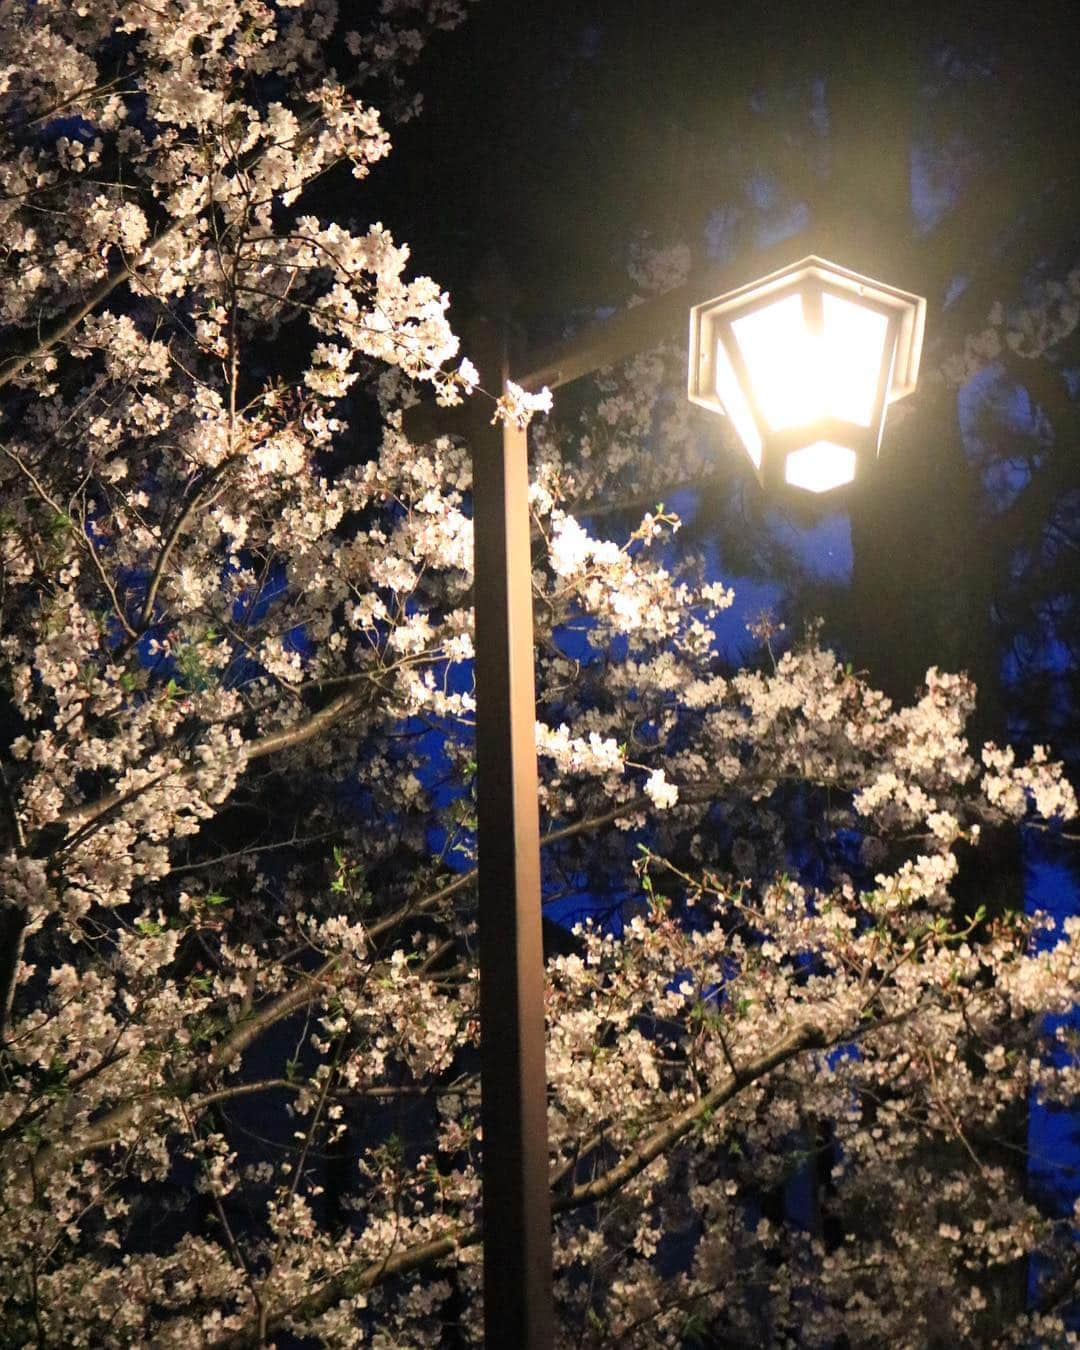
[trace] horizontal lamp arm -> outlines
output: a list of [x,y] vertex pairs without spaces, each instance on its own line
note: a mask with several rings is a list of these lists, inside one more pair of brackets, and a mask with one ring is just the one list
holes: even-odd
[[[553,390],[667,341],[687,334],[688,314],[693,307],[789,264],[795,255],[828,254],[836,232],[818,224],[735,262],[699,270],[683,285],[590,324],[566,339],[539,347],[513,364],[522,373],[510,372],[511,380],[534,393],[546,386]],[[441,408],[424,401],[406,410],[402,429],[412,442],[423,443],[441,435],[466,435],[465,407]],[[895,239],[890,241],[894,258],[912,252]],[[916,259],[904,257],[910,268]]]
[[521,365],[526,373],[513,377],[518,384],[534,393],[545,386],[553,390],[666,341],[686,334],[690,308],[713,296],[735,288],[756,276],[786,265],[808,241],[803,234],[788,237],[740,262],[700,270],[681,286],[619,312],[605,320],[594,322],[569,338],[528,353]]
[[[509,376],[520,386],[534,393],[546,386],[553,390],[686,333],[690,309],[698,303],[748,280],[751,274],[789,261],[802,236],[786,238],[749,260],[701,270],[681,286],[590,324],[570,337],[528,353],[520,363],[526,374]],[[468,406],[441,407],[425,399],[404,410],[402,427],[407,439],[416,444],[427,443],[444,434],[467,439]]]

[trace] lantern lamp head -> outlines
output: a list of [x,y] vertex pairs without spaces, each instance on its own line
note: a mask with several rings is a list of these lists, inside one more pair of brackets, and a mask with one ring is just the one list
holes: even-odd
[[812,255],[784,269],[691,309],[688,397],[696,404],[727,415],[767,489],[784,484],[820,493],[853,481],[878,454],[887,407],[915,389],[925,323],[926,301]]

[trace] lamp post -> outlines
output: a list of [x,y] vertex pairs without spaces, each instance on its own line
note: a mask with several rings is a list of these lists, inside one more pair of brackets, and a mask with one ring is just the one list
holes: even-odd
[[[508,421],[493,427],[489,408],[475,398],[466,406],[473,472],[474,577],[481,1062],[482,1189],[485,1345],[492,1350],[549,1350],[553,1337],[550,1194],[548,1172],[543,953],[542,945],[527,442],[525,429]],[[505,334],[489,320],[474,325],[472,356],[484,388],[503,392],[508,379]]]
[[[405,431],[414,440],[459,428],[468,436],[473,458],[474,579],[476,686],[485,1343],[489,1350],[550,1350],[553,1339],[550,1194],[548,1176],[544,1013],[527,450],[526,432],[509,420],[493,426],[486,406],[474,398],[466,408],[436,413],[420,405],[406,413]],[[878,453],[887,405],[914,389],[925,319],[925,300],[811,256],[701,304],[696,298],[732,281],[731,271],[706,277],[626,311],[528,359],[516,382],[526,389],[555,388],[683,332],[690,311],[689,395],[692,401],[729,417],[767,489],[782,483],[819,493],[853,480]],[[509,377],[504,329],[488,318],[470,330],[470,352],[484,389],[504,393]],[[765,262],[791,251],[789,241],[766,252]]]

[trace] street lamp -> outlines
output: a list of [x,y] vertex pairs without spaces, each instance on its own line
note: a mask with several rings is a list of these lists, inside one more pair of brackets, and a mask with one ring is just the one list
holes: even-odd
[[[415,441],[458,430],[468,438],[473,457],[473,488],[481,1076],[485,1342],[491,1350],[550,1350],[553,1340],[550,1198],[547,1153],[543,951],[542,947],[527,452],[525,429],[509,419],[494,425],[489,406],[474,398],[464,407],[432,411],[419,404],[405,415],[404,430]],[[925,319],[925,300],[811,256],[707,303],[694,303],[710,284],[699,279],[603,321],[509,369],[505,324],[478,319],[468,343],[484,389],[504,394],[512,376],[525,390],[554,389],[685,332],[687,309],[691,313],[690,398],[730,417],[766,488],[781,482],[819,492],[851,480],[878,451],[886,406],[914,389]]]
[[691,308],[688,392],[692,402],[729,417],[766,490],[783,484],[820,493],[853,481],[878,454],[888,405],[914,391],[921,351],[926,309],[926,300],[812,255],[770,275]]

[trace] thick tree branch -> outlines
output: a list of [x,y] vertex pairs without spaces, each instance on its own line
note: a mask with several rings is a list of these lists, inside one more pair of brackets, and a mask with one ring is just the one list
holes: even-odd
[[[35,340],[0,364],[0,388],[13,381],[37,358],[46,354],[65,337],[104,300],[133,274],[131,266],[125,261],[109,271],[87,294],[79,303],[38,330]],[[181,222],[177,221],[170,230]]]
[[[301,722],[247,743],[243,748],[247,764],[270,755],[305,744],[323,734],[363,707],[370,695],[370,689],[347,690]],[[162,780],[160,775],[140,788],[129,792],[116,792],[62,813],[49,825],[64,825],[75,830],[64,845],[69,848],[79,841],[82,831],[115,813],[146,790]],[[205,767],[200,764],[183,769],[177,776],[177,786],[192,781]]]
[[801,1023],[767,1051],[726,1076],[690,1106],[670,1118],[650,1135],[638,1148],[591,1181],[577,1185],[569,1193],[553,1198],[553,1212],[560,1213],[606,1197],[620,1189],[693,1129],[701,1119],[729,1101],[744,1087],[806,1050],[825,1046],[831,1040],[820,1027]]
[[[341,958],[335,955],[324,962],[312,972],[303,974],[294,987],[274,997],[246,1018],[237,1022],[210,1053],[203,1067],[184,1076],[161,1091],[119,1103],[96,1120],[79,1136],[79,1152],[88,1152],[111,1145],[137,1119],[161,1110],[168,1101],[192,1096],[217,1073],[235,1062],[269,1028],[316,1001],[341,963]],[[371,925],[366,933],[373,941],[415,915],[426,912],[475,882],[477,869],[471,869],[419,900],[410,903]],[[610,812],[544,836],[541,843],[547,844],[589,828],[600,828],[621,813],[640,807],[640,803],[630,803],[614,814]],[[52,1151],[52,1146],[44,1146],[35,1157],[39,1165]]]
[[[78,1152],[89,1152],[114,1144],[127,1129],[149,1116],[153,1117],[171,1101],[189,1098],[204,1083],[234,1062],[253,1041],[272,1025],[314,1001],[328,976],[338,964],[338,958],[333,958],[289,990],[237,1024],[208,1055],[204,1065],[161,1089],[119,1103],[87,1126],[78,1137]],[[39,1167],[55,1152],[54,1145],[45,1145],[34,1155],[35,1165]]]
[[[640,1146],[593,1180],[580,1184],[567,1193],[553,1196],[554,1213],[565,1213],[614,1194],[697,1126],[700,1120],[735,1097],[739,1091],[805,1051],[826,1045],[833,1039],[819,1027],[801,1023],[755,1059],[746,1062],[737,1073],[726,1075],[711,1091],[655,1129]],[[445,1234],[391,1254],[379,1261],[350,1267],[331,1278],[320,1289],[298,1303],[269,1315],[265,1330],[274,1332],[289,1320],[307,1321],[324,1313],[343,1300],[357,1296],[395,1276],[414,1273],[482,1240],[482,1226],[475,1224],[450,1228]],[[256,1331],[252,1328],[213,1343],[212,1350],[244,1350],[257,1344]]]

